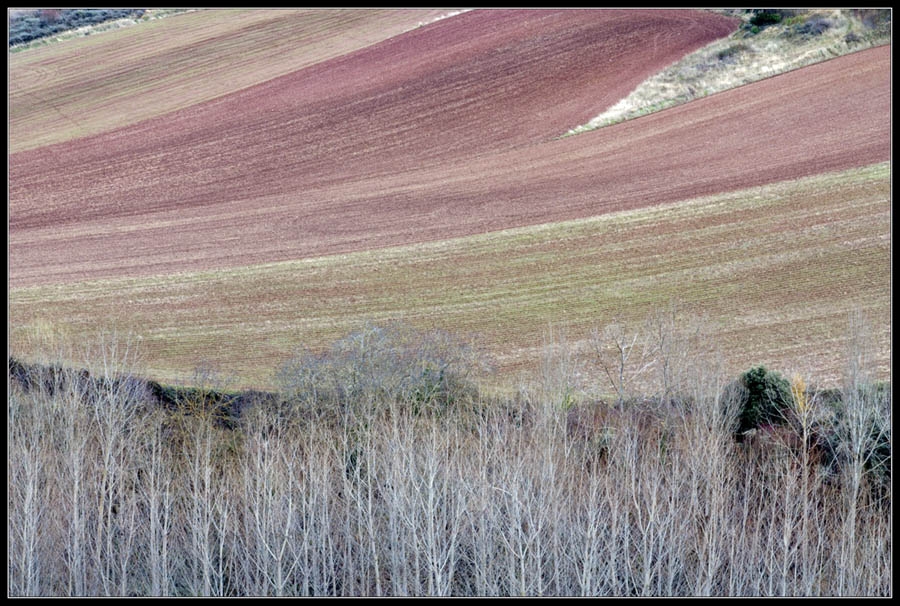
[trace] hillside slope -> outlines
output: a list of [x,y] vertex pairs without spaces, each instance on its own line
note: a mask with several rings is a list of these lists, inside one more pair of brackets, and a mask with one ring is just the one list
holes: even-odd
[[[294,108],[271,94],[273,112],[284,112],[278,120],[255,114],[217,124],[215,116],[229,115],[216,104],[131,130],[10,156],[10,284],[14,286],[122,275],[145,275],[252,264],[432,240],[525,225],[582,217],[876,163],[890,159],[890,47],[879,47],[809,67],[593,133],[554,142],[524,128],[486,137],[463,126],[483,119],[483,108],[450,109],[435,100],[420,111],[433,118],[401,122],[401,108],[417,107],[414,101],[381,102],[380,113],[347,103],[289,117]],[[498,102],[491,115],[507,116],[514,106]],[[334,122],[335,111],[351,123]]]
[[458,334],[484,350],[502,380],[539,367],[548,326],[565,331],[572,350],[581,348],[592,329],[616,320],[637,331],[647,317],[677,300],[685,313],[706,317],[704,339],[722,354],[728,372],[735,375],[760,362],[772,368],[797,369],[838,386],[845,359],[848,312],[861,309],[872,322],[872,361],[881,377],[891,376],[890,164],[884,164],[583,219],[492,232],[448,240],[286,262],[140,278],[123,278],[13,289],[10,293],[10,345],[16,352],[55,352],[57,342],[80,348],[108,330],[137,340],[148,372],[159,380],[177,380],[202,360],[252,386],[270,388],[273,371],[298,347],[322,349],[368,322],[398,322],[424,329],[437,328]]
[[340,56],[400,34],[448,13],[441,10],[197,10],[117,31],[110,31],[9,54],[9,130],[10,152],[15,152],[101,133],[225,95],[334,57]]
[[[230,95],[105,134],[10,155],[10,247],[11,285],[125,274],[166,273],[186,268],[218,267],[284,259],[443,236],[518,224],[523,218],[503,209],[504,200],[480,197],[493,178],[478,168],[499,153],[549,154],[566,161],[549,139],[622,97],[640,81],[687,52],[733,30],[733,19],[695,11],[565,11],[474,11],[428,25],[345,56],[322,62]],[[459,170],[478,181],[464,185],[464,195],[445,196]],[[484,226],[473,204],[505,220]],[[377,224],[361,224],[359,216],[377,217]]]
[[[119,113],[129,126],[74,140],[15,152],[9,156],[9,326],[11,350],[24,357],[53,350],[54,338],[81,345],[107,329],[138,338],[152,377],[178,377],[203,359],[254,385],[268,385],[272,370],[296,347],[323,347],[365,322],[398,320],[473,336],[502,374],[537,368],[547,325],[567,327],[574,345],[596,326],[616,321],[637,322],[674,300],[709,319],[711,342],[722,350],[734,374],[756,363],[807,370],[832,383],[841,376],[848,313],[863,312],[873,321],[873,359],[880,377],[890,377],[890,258],[891,58],[889,45],[862,51],[580,136],[560,139],[558,135],[623,94],[647,72],[734,27],[726,17],[693,11],[472,11],[333,57],[326,32],[306,50],[323,53],[312,63],[201,103],[172,89],[183,109],[140,122],[138,114]],[[209,43],[226,52],[207,66],[220,77],[253,28]],[[88,114],[112,99],[83,92]],[[234,73],[267,63],[262,50]],[[183,65],[172,76],[186,84],[192,78]],[[152,84],[142,94],[148,102],[160,93]],[[286,69],[278,54],[271,66]]]

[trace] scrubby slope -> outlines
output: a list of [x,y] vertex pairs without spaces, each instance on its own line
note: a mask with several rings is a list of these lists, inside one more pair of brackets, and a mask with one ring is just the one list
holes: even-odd
[[778,10],[771,19],[780,19],[775,23],[761,27],[753,25],[765,11],[731,10],[722,11],[742,18],[743,24],[739,30],[688,55],[645,81],[627,96],[587,124],[566,133],[574,134],[636,117],[826,60],[872,47],[890,43],[890,9],[820,9]]

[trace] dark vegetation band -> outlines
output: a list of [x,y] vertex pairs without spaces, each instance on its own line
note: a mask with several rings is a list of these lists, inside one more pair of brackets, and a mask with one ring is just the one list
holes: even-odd
[[44,9],[32,11],[23,11],[9,16],[9,46],[23,44],[70,30],[123,18],[139,18],[144,15],[146,9]]

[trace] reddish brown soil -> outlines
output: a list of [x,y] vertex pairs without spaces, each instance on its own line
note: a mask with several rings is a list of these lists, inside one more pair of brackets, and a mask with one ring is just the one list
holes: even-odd
[[690,51],[732,31],[736,22],[710,13],[687,11],[565,11],[476,11],[441,21],[341,58],[316,65],[226,97],[107,134],[10,155],[9,280],[10,287],[110,276],[162,274],[185,270],[237,266],[444,238],[516,226],[593,215],[890,159],[890,48],[883,47],[836,59],[611,128],[561,140],[553,138],[615,103],[646,77]]
[[8,126],[10,154],[103,133],[242,90],[323,61],[348,54],[390,38],[445,15],[447,11],[431,9],[247,9],[194,10],[166,18],[164,22],[141,23],[138,27],[68,40],[62,44],[49,44],[9,55]]

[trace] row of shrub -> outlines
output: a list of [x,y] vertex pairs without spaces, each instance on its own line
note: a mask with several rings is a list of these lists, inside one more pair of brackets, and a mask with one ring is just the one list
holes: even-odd
[[[822,34],[835,26],[834,21],[826,16],[809,9],[748,9],[744,11],[746,19],[740,28],[745,32],[756,34],[769,27],[778,25],[783,28],[782,35],[788,37],[797,37],[808,39]],[[892,14],[891,9],[853,9],[848,12],[862,28],[864,36],[867,32],[875,36],[882,37],[890,34]],[[848,42],[861,40],[859,33],[850,31]]]
[[[279,369],[277,394],[227,392],[215,374],[201,369],[188,386],[167,386],[135,378],[124,364],[88,364],[94,372],[9,360],[8,435],[8,590],[10,595],[343,595],[600,596],[889,595],[892,589],[891,502],[881,487],[890,469],[890,392],[885,388],[851,380],[843,390],[820,391],[759,366],[727,383],[710,376],[677,377],[669,366],[664,391],[641,398],[621,383],[622,371],[609,373],[618,388],[614,400],[585,399],[565,384],[566,350],[555,348],[560,360],[543,364],[541,381],[508,397],[488,396],[478,390],[480,369],[472,348],[443,333],[393,326],[365,326],[324,351],[300,350]],[[635,342],[624,330],[604,331],[624,349]],[[819,456],[818,436],[833,440],[834,457]]]
[[33,11],[25,11],[11,15],[9,19],[9,46],[24,44],[39,39],[48,37],[69,30],[124,18],[139,18],[144,14],[146,9],[45,9]]
[[[8,376],[25,392],[41,391],[50,395],[75,389],[87,403],[126,390],[155,407],[177,414],[199,415],[213,420],[221,427],[238,429],[247,410],[255,406],[292,423],[325,423],[334,427],[364,425],[385,414],[421,416],[469,415],[485,409],[485,399],[480,394],[476,379],[486,368],[473,348],[443,331],[422,332],[397,323],[384,326],[368,325],[335,342],[326,352],[301,349],[281,366],[275,376],[279,392],[226,392],[202,375],[192,386],[173,386],[131,377],[97,379],[84,370],[75,371],[58,366],[29,365],[9,356]],[[855,446],[862,445],[861,460],[881,495],[889,489],[891,473],[891,436],[889,418],[883,412],[890,409],[890,389],[883,383],[856,385],[856,393],[808,388],[803,382],[799,387],[777,372],[758,365],[726,385],[719,397],[723,422],[738,443],[756,435],[815,452],[822,470],[836,476]],[[668,390],[665,399],[631,396],[606,403],[596,400],[580,402],[570,421],[592,408],[692,407],[695,395]],[[867,401],[871,408],[863,420],[865,436],[848,435],[846,399]],[[520,395],[507,402],[493,404],[521,421],[527,414],[529,398]],[[567,394],[563,409],[572,409],[574,404]]]

